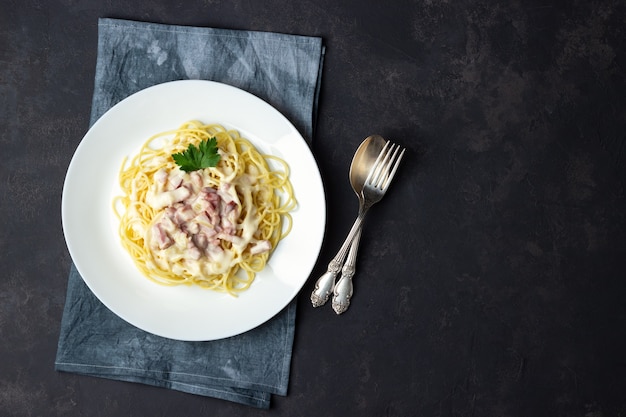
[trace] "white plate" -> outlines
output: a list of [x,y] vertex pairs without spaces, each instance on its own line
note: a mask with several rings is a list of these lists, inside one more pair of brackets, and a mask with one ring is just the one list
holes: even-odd
[[[85,283],[104,305],[124,320],[145,331],[172,339],[194,341],[214,340],[240,334],[258,326],[276,315],[295,297],[310,275],[320,251],[326,222],[325,196],[319,170],[307,144],[291,123],[279,112],[262,100],[240,89],[210,81],[187,80],[170,82],[145,89],[121,101],[102,116],[87,133],[79,145],[70,163],[64,185],[62,201],[62,215],[63,229],[70,254]],[[237,130],[262,152],[276,155],[288,161],[291,172],[290,177],[299,206],[293,213],[293,230],[279,244],[265,269],[258,274],[252,286],[237,298],[196,287],[166,287],[151,282],[139,272],[119,242],[117,231],[118,222],[112,210],[112,198],[120,193],[117,178],[123,158],[137,153],[141,145],[153,134],[174,128],[191,119],[220,124]]]

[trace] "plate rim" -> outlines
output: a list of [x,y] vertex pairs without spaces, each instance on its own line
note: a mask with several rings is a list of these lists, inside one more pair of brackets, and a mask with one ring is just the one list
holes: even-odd
[[[61,204],[63,233],[71,259],[84,283],[100,302],[117,316],[131,325],[149,333],[176,340],[195,341],[204,341],[221,339],[247,332],[270,320],[278,314],[297,297],[302,288],[306,283],[314,269],[320,254],[327,224],[326,193],[319,166],[309,144],[289,119],[269,103],[257,96],[240,88],[228,84],[207,80],[176,80],[150,86],[131,94],[112,106],[98,118],[82,137],[73,154],[67,169],[63,185]],[[288,299],[284,299],[271,315],[250,322],[248,326],[240,326],[233,332],[222,331],[212,336],[205,331],[195,335],[190,332],[172,333],[141,322],[115,307],[112,302],[102,295],[100,288],[87,271],[84,259],[80,259],[74,246],[76,239],[71,234],[70,222],[72,197],[70,194],[73,180],[75,181],[76,170],[80,167],[80,159],[85,151],[98,137],[97,132],[105,127],[111,118],[127,106],[132,106],[133,100],[168,89],[195,87],[202,89],[221,89],[246,98],[257,105],[262,106],[289,127],[289,133],[300,141],[299,146],[307,150],[306,157],[316,170],[308,175],[314,175],[316,184],[321,194],[321,211],[319,224],[322,230],[313,246],[314,254],[309,257],[309,267]],[[142,144],[137,140],[135,144],[137,148]],[[115,234],[114,238],[120,247],[119,240]],[[293,162],[287,160],[291,170]],[[299,205],[298,190],[295,190]],[[122,161],[120,157],[116,171]],[[157,286],[164,287],[157,284],[150,283]],[[257,146],[252,139],[248,138]],[[151,282],[144,277],[145,281]]]

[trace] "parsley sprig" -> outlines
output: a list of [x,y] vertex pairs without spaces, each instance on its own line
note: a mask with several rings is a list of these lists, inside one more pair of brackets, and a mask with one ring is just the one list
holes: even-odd
[[210,167],[215,167],[220,159],[217,146],[217,139],[214,137],[203,141],[197,147],[191,143],[186,150],[180,153],[173,154],[172,157],[181,170],[188,172]]

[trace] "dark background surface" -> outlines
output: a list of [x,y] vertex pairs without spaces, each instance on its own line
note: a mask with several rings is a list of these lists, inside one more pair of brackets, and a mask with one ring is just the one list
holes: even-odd
[[[0,416],[128,416],[203,415],[226,416],[568,416],[597,417],[626,415],[626,197],[624,189],[626,150],[626,7],[623,1],[339,1],[59,1],[0,1]],[[70,261],[62,233],[60,207],[63,182],[68,163],[88,126],[96,57],[97,19],[102,16],[165,23],[322,36],[327,48],[314,149],[328,193],[328,230],[315,272],[300,294],[289,395],[275,398],[268,412],[223,401],[147,386],[54,372],[54,361]],[[338,248],[356,213],[357,202],[347,179],[352,154],[362,139],[375,132],[408,147],[406,159],[387,197],[370,211],[358,262],[353,303],[348,313],[337,317],[328,306],[313,310],[308,300],[314,281]]]

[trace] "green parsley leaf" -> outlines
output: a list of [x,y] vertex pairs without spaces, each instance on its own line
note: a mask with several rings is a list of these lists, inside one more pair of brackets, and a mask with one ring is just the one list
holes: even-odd
[[182,171],[189,172],[210,167],[215,167],[220,159],[217,146],[217,139],[214,137],[201,142],[198,147],[190,144],[186,150],[180,153],[173,154],[172,157]]

